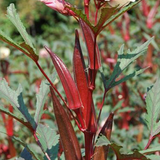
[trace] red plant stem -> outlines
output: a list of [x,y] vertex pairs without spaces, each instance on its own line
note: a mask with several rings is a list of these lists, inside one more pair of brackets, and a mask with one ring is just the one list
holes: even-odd
[[97,24],[98,14],[98,8],[96,8],[95,21],[95,26]]
[[87,17],[88,21],[89,19],[89,1],[91,0],[84,0],[84,5],[85,13]]
[[17,70],[19,71],[12,71],[8,73],[10,74],[29,74],[28,71],[23,71]]
[[92,145],[93,134],[89,132],[86,132],[84,133],[85,137],[85,160],[90,160],[93,152],[93,143]]
[[150,136],[147,144],[144,149],[144,150],[148,149],[151,143],[154,138],[153,136]]
[[52,82],[43,70],[39,64],[38,61],[35,61],[35,62],[37,66],[41,72],[45,77],[53,88],[59,96],[66,106],[68,106],[66,102],[58,91],[54,84]]
[[[7,134],[9,137],[13,136],[13,118],[10,116],[8,116],[8,118],[7,122],[8,120],[6,128],[7,132]],[[9,105],[9,110],[12,114],[13,112],[13,106],[11,105]]]

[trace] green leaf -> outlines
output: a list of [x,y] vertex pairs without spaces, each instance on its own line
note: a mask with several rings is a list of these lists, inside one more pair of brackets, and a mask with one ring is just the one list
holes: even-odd
[[106,136],[101,135],[98,139],[98,140],[96,144],[96,146],[103,146],[103,145],[107,146],[111,144],[111,143],[106,137]]
[[118,9],[118,7],[111,7],[113,8],[105,7],[107,8],[103,8],[102,7],[101,12],[100,18],[96,26],[95,25],[93,31],[94,29],[94,34],[95,32],[98,36],[99,33],[102,29],[103,24],[108,20],[109,20],[110,17],[114,15],[114,14]]
[[101,13],[99,21],[97,25],[95,26],[92,25],[87,18],[87,17],[84,13],[83,14],[81,10],[74,7],[67,7],[74,12],[76,16],[84,21],[90,28],[94,33],[95,34],[97,35],[108,25],[120,16],[125,12],[129,10],[139,3],[141,1],[137,1],[133,3],[132,3],[129,5],[121,9],[118,13],[114,15],[114,14],[118,9],[118,7],[107,8],[103,8],[101,9]]
[[143,72],[146,68],[144,69],[139,70],[132,73],[126,76],[118,81],[116,81],[116,77],[117,79],[121,73],[132,63],[139,57],[147,51],[148,46],[152,40],[153,38],[150,39],[142,45],[138,47],[138,48],[131,52],[129,49],[127,54],[124,54],[124,46],[123,44],[118,52],[118,59],[115,67],[114,68],[113,72],[110,77],[109,80],[106,81],[105,77],[101,71],[101,73],[102,79],[105,86],[106,90],[108,90],[113,87],[121,83],[126,81],[127,80],[136,76]]
[[27,44],[33,49],[36,54],[36,49],[34,47],[32,43],[32,41],[29,36],[25,28],[22,23],[18,14],[16,11],[16,9],[13,3],[12,2],[9,6],[8,8],[7,6],[7,16],[10,20],[15,26],[21,35],[25,42]]
[[99,31],[101,31],[107,26],[120,16],[124,13],[131,9],[132,8],[140,2],[141,1],[137,1],[133,3],[132,3],[129,5],[121,9],[118,13],[114,15],[106,21],[106,22],[103,26],[102,28],[101,26],[101,30]]
[[160,93],[160,79],[157,79],[157,80],[153,87],[147,92],[146,101],[147,113],[145,117],[145,119],[147,123],[148,128],[150,132],[150,136],[152,136],[152,137],[160,133],[160,121],[157,121],[159,117],[160,109],[160,95],[159,97]]
[[54,160],[56,157],[58,153],[59,145],[58,146],[59,140],[59,135],[57,135],[56,131],[47,126],[40,124],[39,124],[36,130],[36,134],[43,148],[43,149],[51,159],[52,160]]
[[159,151],[160,151],[160,146],[155,146],[155,147],[144,150],[140,151],[139,152],[143,154],[148,154],[153,153]]
[[82,14],[82,10],[75,8],[77,7],[73,7],[65,6],[74,12],[78,18],[82,19],[93,31],[94,26],[93,28],[93,26],[89,21],[87,18],[87,17],[83,12]]
[[19,137],[12,136],[12,138],[11,136],[12,140],[16,141],[28,150],[28,152],[35,158],[33,159],[40,160],[41,160],[31,147],[27,144],[18,138]]
[[31,123],[28,123],[23,115],[19,114],[14,114],[9,111],[5,108],[1,106],[1,103],[0,106],[0,112],[4,113],[10,116],[15,119],[21,123],[29,129],[32,130],[32,128],[30,124]]
[[119,151],[123,148],[122,146],[118,146],[117,144],[109,142],[107,138],[106,137],[102,135],[98,140],[96,144],[96,146],[101,146],[103,145],[108,146],[108,144],[115,153],[117,158],[117,160],[136,160],[134,159],[143,160],[149,160],[147,157],[138,151],[136,150],[132,153],[124,154],[120,152],[122,151]]
[[35,131],[35,128],[36,130],[37,125],[32,116],[29,114],[28,109],[25,105],[23,100],[22,93],[22,91],[18,97],[18,102],[20,106],[19,108],[18,108],[23,115],[31,125]]
[[159,160],[160,158],[160,156],[156,155],[147,155],[145,156],[151,160]]
[[27,160],[33,160],[32,157],[32,156],[29,151],[25,148],[24,148],[20,155],[20,156],[19,160],[22,158],[22,159]]
[[39,92],[36,97],[37,97],[36,110],[35,114],[34,119],[37,124],[39,123],[42,115],[43,114],[43,110],[46,97],[48,95],[49,91],[49,86],[45,83],[47,83],[47,81],[43,81],[40,86],[40,88]]
[[21,85],[19,85],[17,90],[15,91],[11,89],[8,85],[8,84],[5,79],[4,79],[0,81],[0,98],[4,98],[5,99],[15,108],[16,108],[16,109],[20,107],[20,105],[18,103],[18,97],[21,92],[22,92],[22,88]]
[[38,57],[35,53],[34,55],[32,50],[30,54],[29,50],[30,52],[29,47],[27,48],[29,49],[25,49],[28,47],[26,47],[23,45],[22,44],[20,45],[13,40],[9,37],[2,31],[0,29],[0,40],[1,40],[6,43],[7,43],[15,48],[19,50],[35,61],[39,60],[38,59]]
[[27,50],[30,55],[32,58],[32,59],[37,61],[38,59],[38,57],[33,48],[24,42],[20,44],[20,46]]
[[[154,38],[153,41],[151,43],[155,49],[156,49],[159,53],[160,49],[156,41],[155,40]],[[148,40],[151,38],[150,35],[146,34],[146,31],[145,33],[144,31],[143,36]]]
[[34,120],[29,113],[28,110],[23,101],[22,92],[22,88],[20,84],[18,88],[16,91],[15,91],[10,88],[7,83],[5,79],[1,81],[0,82],[0,98],[4,98],[5,99],[13,106],[16,111],[17,111],[18,108],[18,112],[20,111],[21,113],[25,118],[31,125],[33,128],[34,129],[36,128],[36,124]]

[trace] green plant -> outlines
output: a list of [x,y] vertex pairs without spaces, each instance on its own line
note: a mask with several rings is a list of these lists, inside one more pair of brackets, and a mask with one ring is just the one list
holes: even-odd
[[[145,155],[159,150],[159,148],[154,148],[146,150],[137,150],[132,153],[121,153],[121,147],[115,143],[110,142],[112,131],[112,126],[114,114],[118,112],[118,107],[110,114],[101,129],[99,123],[102,110],[106,96],[112,88],[123,83],[132,78],[136,77],[147,68],[130,71],[127,75],[123,74],[134,61],[147,51],[148,46],[151,42],[153,38],[150,38],[149,40],[132,51],[128,50],[126,54],[124,50],[124,45],[122,45],[118,52],[118,57],[112,73],[109,76],[104,74],[101,66],[100,51],[97,42],[98,35],[112,22],[124,13],[135,6],[140,1],[134,2],[127,6],[125,2],[121,7],[111,2],[96,0],[93,4],[96,10],[94,18],[90,17],[90,10],[89,5],[93,5],[90,1],[84,0],[84,6],[85,14],[80,10],[65,1],[57,1],[55,2],[42,0],[46,5],[59,12],[62,14],[72,16],[78,21],[82,30],[87,50],[88,58],[88,67],[86,67],[86,63],[82,52],[79,37],[79,32],[75,30],[75,43],[73,57],[74,80],[72,77],[69,70],[58,56],[47,47],[45,48],[49,54],[64,89],[67,101],[63,97],[55,85],[56,74],[54,74],[54,78],[49,77],[40,64],[36,49],[30,37],[26,31],[19,17],[13,4],[10,4],[7,11],[7,16],[17,29],[23,39],[23,43],[18,43],[6,36],[4,32],[0,31],[0,39],[27,55],[36,65],[47,80],[47,81],[41,83],[40,92],[37,96],[36,110],[34,117],[29,112],[24,102],[22,94],[22,88],[20,85],[16,91],[15,91],[10,88],[5,80],[1,80],[0,85],[0,97],[7,100],[14,108],[10,107],[10,111],[4,107],[0,107],[3,116],[6,114],[23,124],[32,134],[41,151],[40,156],[33,152],[30,146],[13,135],[13,131],[9,134],[10,130],[13,130],[13,127],[7,132],[10,140],[14,140],[21,144],[25,148],[19,156],[25,159],[56,159],[56,157],[60,158],[62,151],[66,160],[79,160],[83,159],[88,160],[107,159],[109,150],[109,146],[113,150],[118,160],[143,159],[151,159],[154,155],[149,156]],[[159,99],[152,105],[153,99],[153,95],[158,95],[159,91],[157,91],[159,84],[158,80],[154,87],[148,92],[146,100],[148,113],[146,117],[147,123],[150,130],[150,137],[148,143],[144,149],[147,149],[150,145],[152,141],[159,133],[159,127],[157,122],[158,112],[158,106]],[[50,91],[54,110],[54,114],[57,124],[58,130],[58,134],[51,128],[41,123],[41,118],[44,112],[44,107],[45,99]],[[96,78],[99,72],[101,76],[104,86],[103,98],[99,106],[98,115],[96,112],[96,107],[94,101],[94,91],[96,88]],[[76,136],[76,133],[71,123],[72,118],[79,129],[84,134],[85,148],[85,156],[82,155],[79,142]],[[14,124],[11,120],[8,124]],[[94,21],[94,26],[90,21]]]

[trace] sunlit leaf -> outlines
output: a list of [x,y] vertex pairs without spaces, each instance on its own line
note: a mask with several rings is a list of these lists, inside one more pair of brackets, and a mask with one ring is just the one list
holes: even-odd
[[77,17],[81,19],[92,29],[93,29],[93,25],[91,24],[87,18],[87,16],[81,11],[83,10],[78,9],[75,7],[71,7],[67,6],[68,8],[74,12]]
[[34,129],[36,128],[36,124],[34,120],[30,114],[29,114],[28,110],[23,101],[22,92],[22,87],[19,85],[18,89],[15,91],[10,88],[5,80],[1,80],[3,81],[0,81],[0,98],[4,98],[5,99],[13,106],[16,111],[17,111],[17,108],[25,118],[31,125]]
[[148,154],[153,153],[159,151],[160,151],[160,146],[156,146],[145,150],[139,151],[140,153],[144,154]]
[[147,108],[147,113],[145,118],[147,123],[148,128],[150,132],[150,134],[152,137],[158,134],[159,132],[160,134],[160,121],[157,121],[159,117],[160,109],[160,95],[159,97],[160,93],[160,79],[157,79],[157,80],[153,87],[147,92],[146,103],[147,107],[146,110]]
[[29,128],[31,131],[32,129],[32,128],[29,122],[27,122],[24,116],[20,114],[16,114],[18,113],[14,114],[12,112],[8,111],[9,110],[1,106],[1,103],[0,105],[0,112],[4,113],[10,116],[15,119],[21,123],[25,126]]
[[39,92],[36,97],[37,97],[36,110],[35,114],[34,119],[37,124],[40,122],[41,117],[43,113],[43,110],[46,97],[48,95],[49,91],[49,87],[46,83],[48,82],[46,81],[42,81],[42,83],[41,83]]
[[[103,135],[105,136],[101,138],[103,138],[106,137],[106,139],[104,140],[101,140],[102,144],[104,142],[102,141],[106,141],[106,144],[108,141],[108,145],[96,146],[94,152],[93,160],[106,160],[108,156],[109,146],[110,142],[109,141],[111,138],[112,129],[113,121],[114,114],[112,113],[111,112],[107,119],[102,128],[99,135],[101,137],[101,135]],[[99,142],[100,144],[100,141]]]
[[36,130],[36,133],[39,140],[43,148],[43,149],[47,154],[50,158],[52,160],[54,160],[57,156],[59,147],[58,142],[59,144],[59,135],[57,135],[56,131],[47,126],[40,124],[39,124]]
[[113,87],[121,83],[142,73],[146,68],[141,70],[134,71],[134,72],[124,77],[117,81],[116,80],[123,71],[132,63],[139,57],[147,51],[148,46],[152,40],[153,38],[150,39],[142,45],[138,47],[133,51],[132,52],[128,50],[127,54],[124,54],[124,46],[123,44],[118,52],[118,57],[116,65],[109,79],[107,80],[106,81],[105,77],[101,71],[101,73],[102,79],[104,83],[106,90],[108,90]]
[[140,2],[141,1],[138,1],[134,2],[127,6],[121,9],[120,10],[120,11],[107,20],[103,26],[102,28],[101,26],[101,30],[99,31],[101,31],[107,26],[120,16],[124,13],[131,9],[132,8]]
[[33,46],[32,41],[27,32],[21,21],[17,12],[16,13],[16,9],[13,3],[12,2],[9,6],[8,8],[7,6],[7,16],[10,20],[15,26],[21,35],[27,45],[28,44],[33,50],[35,54],[36,52],[36,50]]
[[114,15],[114,13],[119,9],[116,7],[112,7],[114,8],[105,7],[107,8],[102,8],[101,11],[100,18],[97,24],[94,28],[95,29],[93,29],[95,34],[98,35],[98,34],[101,30],[103,26],[104,23],[108,20],[109,20],[110,17]]
[[28,150],[28,152],[32,155],[35,160],[41,160],[32,148],[27,144],[17,137],[13,136],[12,135],[12,139],[16,141]]
[[19,50],[25,54],[32,59],[36,61],[38,60],[38,56],[37,55],[32,53],[33,52],[32,50],[30,54],[30,52],[28,52],[29,50],[29,46],[27,51],[26,48],[26,47],[23,46],[25,45],[22,46],[17,43],[9,37],[2,31],[0,29],[0,40],[1,40],[6,43],[7,43],[15,48]]
[[19,108],[20,107],[18,103],[18,97],[21,92],[22,92],[22,88],[21,85],[19,85],[17,90],[15,91],[11,89],[8,85],[8,84],[5,79],[4,79],[0,81],[0,98],[3,98],[7,100],[7,102],[8,100],[10,104],[16,108]]
[[133,151],[133,153],[131,153],[125,154],[121,153],[121,149],[124,147],[120,146],[116,145],[118,144],[112,143],[104,136],[100,136],[100,137],[97,142],[96,145],[97,146],[104,146],[102,145],[108,146],[108,144],[115,153],[117,158],[117,160],[136,160],[134,159],[143,160],[151,160],[148,158],[137,150]]
[[159,160],[160,158],[160,156],[158,155],[147,155],[145,156],[151,160]]

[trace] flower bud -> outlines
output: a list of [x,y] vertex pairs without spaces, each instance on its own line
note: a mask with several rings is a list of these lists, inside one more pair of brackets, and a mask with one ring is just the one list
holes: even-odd
[[64,0],[39,0],[42,2],[47,6],[56,11],[62,14],[67,15],[71,15],[70,10],[65,6],[71,6],[69,3]]

